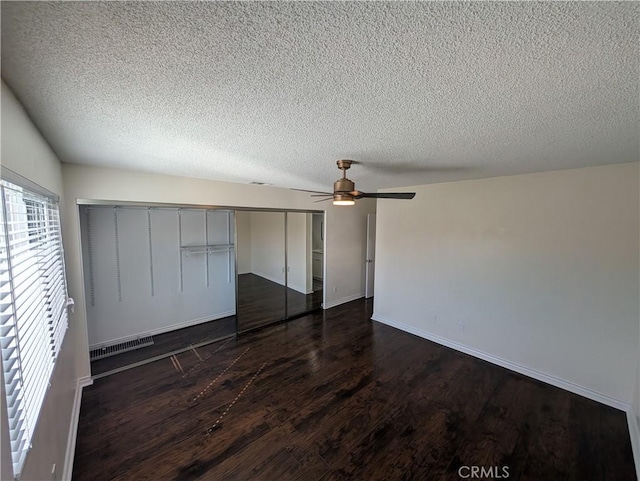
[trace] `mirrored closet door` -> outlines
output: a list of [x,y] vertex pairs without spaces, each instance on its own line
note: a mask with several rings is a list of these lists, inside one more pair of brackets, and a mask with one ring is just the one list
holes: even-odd
[[322,301],[322,282],[314,281],[313,272],[314,261],[312,236],[313,230],[313,214],[309,213],[289,212],[287,216],[287,312],[286,316],[290,318],[321,307]]
[[238,293],[237,319],[239,333],[246,332],[307,313],[322,306],[322,275],[322,268],[317,268],[314,279],[314,253],[322,255],[315,262],[323,265],[322,250],[323,241],[317,242],[314,250],[314,233],[322,240],[322,234],[316,230],[322,227],[322,221],[314,223],[314,216],[321,220],[325,216],[319,213],[303,212],[236,211]]
[[236,211],[236,229],[238,241],[237,262],[238,269],[237,286],[237,314],[238,332],[243,332],[265,326],[285,319],[286,295],[285,248],[285,212]]

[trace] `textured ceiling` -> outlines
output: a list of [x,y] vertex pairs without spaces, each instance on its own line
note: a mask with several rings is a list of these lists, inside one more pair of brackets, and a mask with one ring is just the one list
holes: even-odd
[[63,162],[119,167],[240,182],[261,181],[284,187],[327,188],[340,176],[334,160],[347,157],[361,162],[348,173],[361,190],[640,160],[639,147],[639,4],[634,2],[509,3],[257,2],[204,3],[76,2],[2,2],[2,75]]

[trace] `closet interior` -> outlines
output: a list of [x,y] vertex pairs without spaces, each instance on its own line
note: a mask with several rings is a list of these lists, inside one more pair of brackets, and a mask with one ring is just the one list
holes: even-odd
[[91,204],[79,206],[89,345],[93,377],[99,377],[191,349],[207,344],[220,341],[276,323],[288,320],[322,307],[324,267],[324,214],[319,212],[259,210],[173,206],[114,205]]

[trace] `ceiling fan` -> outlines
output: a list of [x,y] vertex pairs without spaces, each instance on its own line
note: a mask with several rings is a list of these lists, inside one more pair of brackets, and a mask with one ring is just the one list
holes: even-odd
[[334,205],[354,205],[356,199],[367,198],[402,199],[413,199],[416,193],[367,193],[355,190],[355,183],[346,177],[346,172],[355,161],[349,160],[337,160],[338,169],[342,170],[342,178],[338,179],[334,184],[334,188],[332,193],[303,190],[304,189],[293,189],[305,192],[311,192],[313,197],[326,197],[315,202],[321,202],[332,199]]

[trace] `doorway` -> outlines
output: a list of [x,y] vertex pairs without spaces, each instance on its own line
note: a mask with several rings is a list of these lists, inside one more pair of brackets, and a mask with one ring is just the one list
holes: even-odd
[[370,298],[374,296],[375,259],[376,220],[376,214],[367,214],[367,230],[366,247],[365,290],[365,298]]

